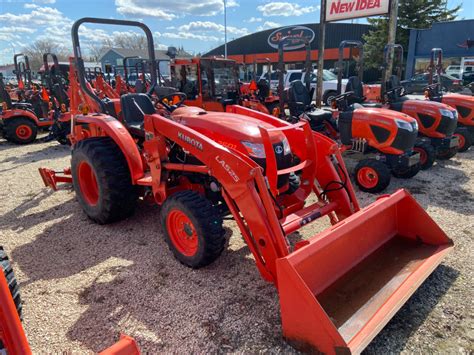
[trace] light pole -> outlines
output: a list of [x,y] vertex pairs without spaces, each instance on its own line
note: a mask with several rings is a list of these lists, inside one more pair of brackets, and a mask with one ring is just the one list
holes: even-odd
[[223,0],[224,4],[224,23],[225,39],[224,52],[224,56],[227,60],[227,35],[226,12],[226,0]]

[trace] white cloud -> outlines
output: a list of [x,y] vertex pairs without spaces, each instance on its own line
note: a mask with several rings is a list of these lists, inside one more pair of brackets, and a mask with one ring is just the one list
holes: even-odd
[[275,28],[283,26],[279,23],[270,21],[265,21],[263,25],[257,27],[256,31],[263,31],[263,30]]
[[[195,33],[206,32],[217,32],[224,33],[225,29],[224,25],[219,24],[209,21],[193,21],[188,24],[182,25],[178,27],[178,30],[182,32],[191,32]],[[232,26],[227,26],[227,33],[234,34],[240,36],[248,34],[249,32],[247,28],[239,28]]]
[[39,6],[33,3],[26,3],[25,5],[24,3],[24,8],[29,9],[34,9],[39,7]]
[[262,18],[258,17],[251,17],[251,18],[245,21],[246,22],[251,23],[258,22],[262,22],[263,20]]
[[56,3],[56,0],[33,0],[33,3],[46,4],[52,4]]
[[[224,9],[224,5],[222,0],[202,0],[194,2],[187,0],[176,0],[169,2],[165,2],[161,0],[115,0],[115,4],[118,12],[124,15],[141,16],[146,16],[153,17],[164,20],[172,20],[183,15],[204,16],[213,16],[222,13]],[[227,8],[238,6],[238,3],[234,0],[227,0]]]
[[303,7],[298,4],[286,2],[271,2],[264,5],[257,6],[258,11],[262,12],[263,16],[282,16],[286,17],[293,16],[300,16],[309,13],[314,12],[319,9],[319,6],[311,6]]
[[222,39],[215,36],[198,34],[186,32],[174,32],[170,33],[166,32],[161,34],[162,37],[170,39],[194,39],[202,41],[218,42],[217,41],[221,40]]

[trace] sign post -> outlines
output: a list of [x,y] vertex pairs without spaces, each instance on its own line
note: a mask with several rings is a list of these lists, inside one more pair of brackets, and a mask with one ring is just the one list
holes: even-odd
[[318,60],[318,64],[316,94],[316,107],[321,109],[323,87],[322,83],[323,79],[324,59],[325,41],[325,33],[326,13],[325,8],[326,10],[326,0],[321,0],[320,14],[319,35]]

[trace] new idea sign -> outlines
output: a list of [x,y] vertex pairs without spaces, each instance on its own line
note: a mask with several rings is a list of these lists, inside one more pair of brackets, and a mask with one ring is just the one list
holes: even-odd
[[326,11],[326,22],[342,20],[379,15],[388,13],[390,0],[327,0]]

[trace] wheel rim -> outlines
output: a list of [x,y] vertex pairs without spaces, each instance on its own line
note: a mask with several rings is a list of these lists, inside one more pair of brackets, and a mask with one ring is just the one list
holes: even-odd
[[416,148],[415,146],[414,151],[419,153],[420,155],[420,164],[423,165],[427,162],[427,154],[425,150],[420,148]]
[[77,170],[80,190],[85,201],[88,205],[94,206],[97,204],[99,197],[99,192],[97,180],[96,176],[91,166],[87,162],[83,161],[78,165]]
[[168,233],[173,244],[180,253],[186,256],[190,257],[196,254],[198,247],[198,236],[195,228],[192,222],[186,214],[179,210],[171,210],[167,217],[166,224]]
[[363,167],[358,171],[357,176],[358,180],[361,185],[366,188],[373,188],[378,185],[379,179],[378,174],[373,168],[367,167]]
[[30,138],[33,132],[33,130],[28,125],[22,124],[17,127],[15,132],[18,138],[19,137],[21,139],[26,139]]
[[458,149],[463,149],[463,148],[465,145],[465,140],[464,136],[458,133],[455,133],[454,136],[459,138],[458,139],[459,144]]
[[326,101],[326,105],[328,106],[331,106],[332,100],[333,100],[335,96],[333,95],[332,95],[328,97]]

